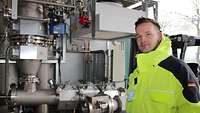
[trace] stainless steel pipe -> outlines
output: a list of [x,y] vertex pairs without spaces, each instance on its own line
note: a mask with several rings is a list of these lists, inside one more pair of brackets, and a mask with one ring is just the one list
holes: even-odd
[[11,102],[12,102],[18,105],[33,105],[48,104],[56,104],[58,102],[58,98],[55,93],[55,91],[51,90],[39,90],[35,92],[31,93],[21,90],[18,90],[14,91],[14,89],[11,93]]
[[9,99],[11,97],[9,96],[0,96],[0,100],[3,99]]

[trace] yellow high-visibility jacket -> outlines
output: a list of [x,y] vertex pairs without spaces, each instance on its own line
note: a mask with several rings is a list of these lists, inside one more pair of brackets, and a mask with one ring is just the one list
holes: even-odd
[[200,97],[199,86],[198,81],[194,74],[187,64],[180,60],[172,56],[171,55],[171,42],[168,37],[164,37],[159,45],[154,51],[147,53],[140,53],[136,55],[137,61],[137,67],[134,71],[129,78],[129,87],[127,92],[127,96],[126,109],[127,113],[200,113]]

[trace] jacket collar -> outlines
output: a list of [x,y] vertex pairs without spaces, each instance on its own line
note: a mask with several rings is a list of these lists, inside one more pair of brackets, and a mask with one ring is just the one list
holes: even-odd
[[164,36],[162,39],[162,40],[158,47],[154,50],[148,53],[140,53],[136,55],[137,61],[137,67],[139,68],[143,68],[151,66],[157,65],[163,60],[170,56],[172,54],[171,45],[171,41],[168,37]]

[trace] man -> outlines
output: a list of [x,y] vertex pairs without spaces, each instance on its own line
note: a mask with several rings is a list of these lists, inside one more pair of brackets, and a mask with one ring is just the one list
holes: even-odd
[[170,39],[162,34],[159,24],[154,21],[154,20],[142,17],[138,19],[139,20],[135,23],[136,37],[136,41],[138,46],[139,52],[136,56],[137,62],[137,66],[133,73],[129,76],[129,87],[127,93],[127,98],[126,107],[127,113],[200,113],[200,100],[199,85],[195,76],[187,64],[171,55],[171,43]]

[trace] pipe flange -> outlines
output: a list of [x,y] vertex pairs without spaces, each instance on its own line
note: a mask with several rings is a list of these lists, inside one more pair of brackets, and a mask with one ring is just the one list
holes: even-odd
[[44,47],[49,47],[55,45],[56,42],[55,41],[53,38],[48,38],[44,36],[30,35],[14,35],[13,37],[12,35],[9,41],[10,42],[12,46],[28,45],[32,44],[33,45],[38,45]]
[[38,85],[40,81],[38,77],[34,76],[27,76],[25,80],[26,83],[38,83]]

